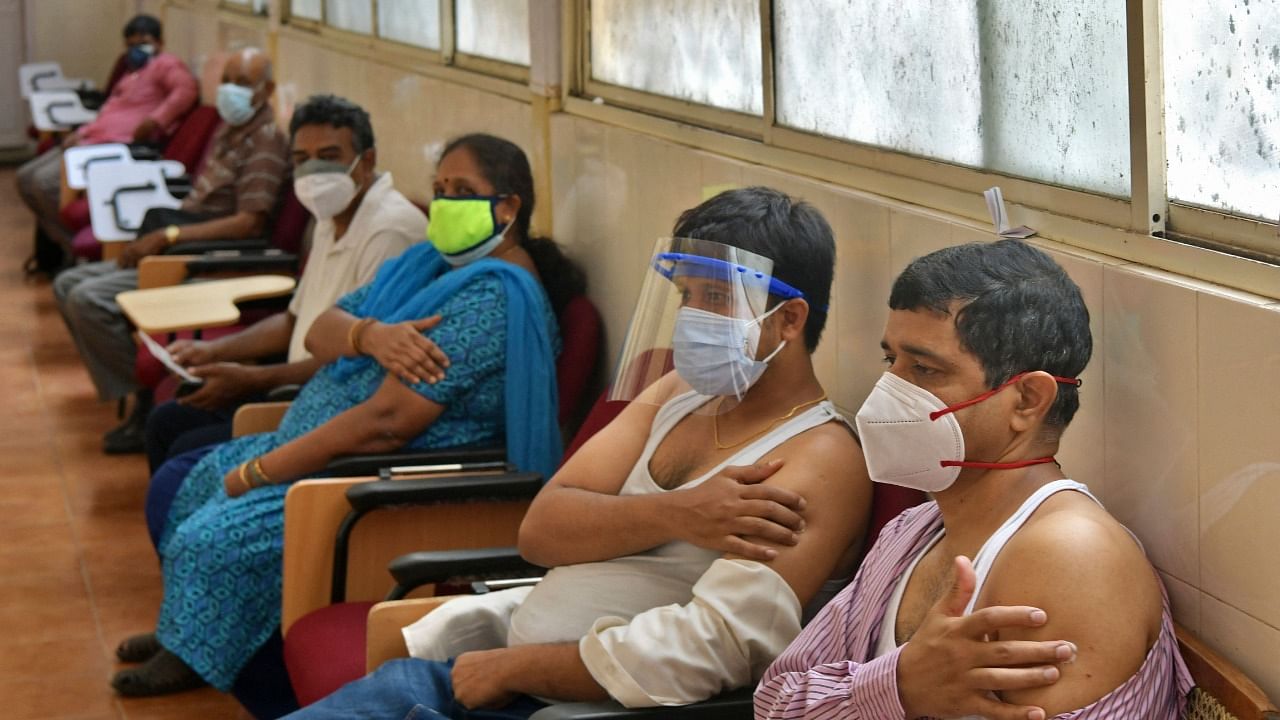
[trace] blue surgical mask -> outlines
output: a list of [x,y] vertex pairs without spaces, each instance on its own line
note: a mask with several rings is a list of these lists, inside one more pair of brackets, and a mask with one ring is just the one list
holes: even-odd
[[147,43],[130,46],[127,51],[125,61],[127,66],[132,70],[136,71],[143,68],[155,53],[155,49],[154,45]]
[[219,115],[224,121],[233,126],[242,125],[252,118],[255,113],[255,109],[252,104],[253,89],[230,83],[222,83],[218,88],[216,100],[216,108]]
[[755,359],[760,333],[760,323],[779,308],[781,304],[758,318],[740,319],[690,307],[683,307],[678,311],[673,336],[673,360],[677,374],[699,394],[711,396],[732,396],[740,400],[765,371],[769,362],[786,344],[785,340],[768,356],[760,361]]

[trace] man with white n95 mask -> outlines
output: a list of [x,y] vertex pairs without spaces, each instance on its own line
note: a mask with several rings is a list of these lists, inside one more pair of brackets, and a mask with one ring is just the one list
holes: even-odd
[[[360,105],[333,95],[316,95],[294,109],[289,131],[295,195],[315,218],[310,254],[287,312],[276,314],[238,333],[210,341],[178,340],[169,346],[176,360],[204,379],[201,388],[173,403],[162,404],[151,415],[146,426],[146,447],[153,472],[169,457],[231,439],[230,417],[239,406],[278,386],[305,383],[319,367],[304,343],[312,322],[344,295],[372,281],[382,263],[425,239],[427,217],[395,188],[391,173],[376,171],[377,151],[370,116]],[[285,362],[262,362],[271,356],[284,356]],[[423,346],[431,342],[417,335]]]
[[752,683],[801,628],[802,608],[822,601],[845,583],[860,552],[871,490],[856,440],[815,377],[811,359],[825,323],[836,250],[830,228],[814,208],[765,187],[725,192],[684,213],[640,272],[645,276],[613,383],[613,398],[631,403],[569,459],[537,496],[520,529],[519,546],[526,559],[552,569],[537,586],[452,600],[403,631],[412,659],[394,661],[291,717],[314,718],[367,717],[399,720],[411,711],[455,718],[524,718],[548,702],[614,699],[629,707],[684,705]]
[[871,480],[929,491],[935,501],[913,508],[889,523],[867,555],[853,583],[836,597],[767,671],[755,694],[756,719],[775,718],[984,718],[995,720],[1095,719],[1172,720],[1179,718],[1192,683],[1178,651],[1164,588],[1135,538],[1102,508],[1083,483],[1068,479],[1054,460],[1062,434],[1079,406],[1078,387],[1092,348],[1087,312],[1078,288],[1047,254],[1018,240],[947,248],[913,261],[896,280],[889,299],[890,312],[881,343],[887,368],[856,417]]

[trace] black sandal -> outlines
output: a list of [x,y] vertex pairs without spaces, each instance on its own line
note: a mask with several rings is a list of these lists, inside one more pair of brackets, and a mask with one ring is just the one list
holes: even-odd
[[131,636],[120,643],[115,650],[115,655],[121,662],[132,663],[139,663],[147,661],[162,649],[155,632]]
[[207,684],[200,676],[173,653],[162,648],[142,665],[117,672],[111,682],[112,687],[122,696],[135,697],[146,697],[170,694],[198,688]]

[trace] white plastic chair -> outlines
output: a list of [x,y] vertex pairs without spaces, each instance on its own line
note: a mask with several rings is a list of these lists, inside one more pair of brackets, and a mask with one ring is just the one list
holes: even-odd
[[25,99],[29,99],[32,93],[37,91],[60,90],[91,89],[95,86],[91,80],[85,79],[65,78],[58,62],[38,62],[21,65],[19,69],[19,80],[21,96]]
[[91,163],[87,169],[87,192],[93,233],[102,243],[131,241],[135,239],[142,220],[148,210],[154,208],[177,208],[182,203],[170,193],[166,184],[164,171],[160,163],[115,162],[111,163]]
[[96,145],[75,146],[64,151],[64,163],[68,187],[75,189],[85,189],[87,185],[87,168],[95,164],[125,162],[132,163],[147,163],[159,165],[165,177],[171,179],[183,176],[186,172],[186,168],[181,162],[174,160],[137,160],[133,158],[128,146],[122,143],[105,143]]
[[33,122],[38,130],[50,132],[69,130],[92,121],[97,117],[97,112],[85,108],[76,92],[72,90],[42,90],[31,93],[29,99]]

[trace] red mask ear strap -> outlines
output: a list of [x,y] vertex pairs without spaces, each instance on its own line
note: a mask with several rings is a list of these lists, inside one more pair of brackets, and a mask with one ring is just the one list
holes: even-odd
[[1050,456],[1041,458],[1019,461],[1001,463],[991,462],[965,461],[940,461],[940,466],[945,467],[966,467],[988,469],[1014,469],[1026,467],[1034,465],[1056,462],[1054,457]]
[[[979,403],[989,398],[1027,375],[1031,371],[1024,371],[1013,376],[1000,385],[968,400],[944,408],[929,414],[930,420],[936,420],[942,416]],[[1069,378],[1057,376],[1051,376],[1056,382],[1077,386],[1082,386],[1082,381],[1077,378]]]

